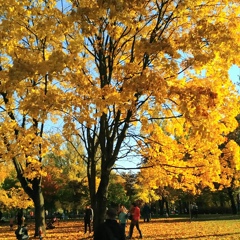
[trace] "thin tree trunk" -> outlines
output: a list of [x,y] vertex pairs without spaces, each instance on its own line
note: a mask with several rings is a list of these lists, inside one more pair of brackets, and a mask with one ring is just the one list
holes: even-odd
[[228,195],[230,199],[232,211],[232,214],[235,214],[233,215],[237,214],[237,208],[236,203],[234,199],[233,192],[232,188],[228,188]]

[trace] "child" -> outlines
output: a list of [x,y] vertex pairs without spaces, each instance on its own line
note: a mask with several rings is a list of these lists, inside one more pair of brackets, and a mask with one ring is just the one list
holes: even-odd
[[124,232],[124,236],[125,234],[126,222],[128,218],[128,215],[127,210],[123,205],[120,207],[120,211],[118,216],[120,225],[122,228]]

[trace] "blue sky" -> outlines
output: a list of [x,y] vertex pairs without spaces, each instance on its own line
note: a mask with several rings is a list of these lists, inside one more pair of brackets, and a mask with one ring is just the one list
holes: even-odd
[[237,82],[238,83],[240,84],[240,68],[238,66],[234,65],[230,68],[229,72],[230,78],[237,87],[237,88],[240,95],[240,85],[237,86]]

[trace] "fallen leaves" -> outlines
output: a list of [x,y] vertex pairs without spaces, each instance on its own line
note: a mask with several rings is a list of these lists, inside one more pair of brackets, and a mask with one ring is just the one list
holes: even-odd
[[[143,223],[145,222],[140,221],[140,228],[143,234],[143,239],[148,240],[167,240],[182,239],[189,240],[193,239],[210,240],[231,240],[239,240],[240,236],[240,219],[218,219],[213,220],[209,219],[204,221],[200,218],[191,222],[185,218],[172,218],[164,219],[160,219],[154,219],[149,222]],[[47,234],[44,240],[47,239],[81,240],[85,239],[92,240],[93,238],[91,233],[84,234],[84,228],[82,220],[71,220],[67,221],[61,221],[59,225],[56,225],[56,228],[51,230],[47,230]],[[0,226],[0,240],[11,240],[16,239],[14,232],[9,230],[9,226],[5,224],[5,225]],[[33,238],[34,230],[34,223],[30,221],[28,225],[29,229],[30,239],[35,239]],[[133,239],[138,239],[139,234],[135,227],[133,235]],[[128,235],[129,223],[126,228],[126,233]]]

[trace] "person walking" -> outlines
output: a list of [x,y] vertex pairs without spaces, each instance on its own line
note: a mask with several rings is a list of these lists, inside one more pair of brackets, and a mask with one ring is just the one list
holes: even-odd
[[94,240],[125,240],[125,236],[122,228],[116,219],[117,214],[117,210],[116,210],[113,208],[109,208],[106,213],[106,219],[104,223],[100,224],[98,228],[95,230],[94,235]]
[[89,230],[89,235],[91,232],[91,223],[93,220],[93,211],[90,206],[89,204],[88,207],[87,205],[84,213],[84,232],[86,235],[87,231],[87,227]]
[[140,209],[137,205],[136,203],[132,203],[132,206],[130,211],[132,218],[131,216],[131,221],[129,230],[129,234],[127,238],[127,239],[131,239],[132,237],[133,232],[135,225],[140,235],[139,238],[142,238],[142,233],[139,226],[140,214]]
[[25,218],[23,213],[23,209],[19,209],[17,215],[17,221],[18,227],[21,227],[24,223]]

